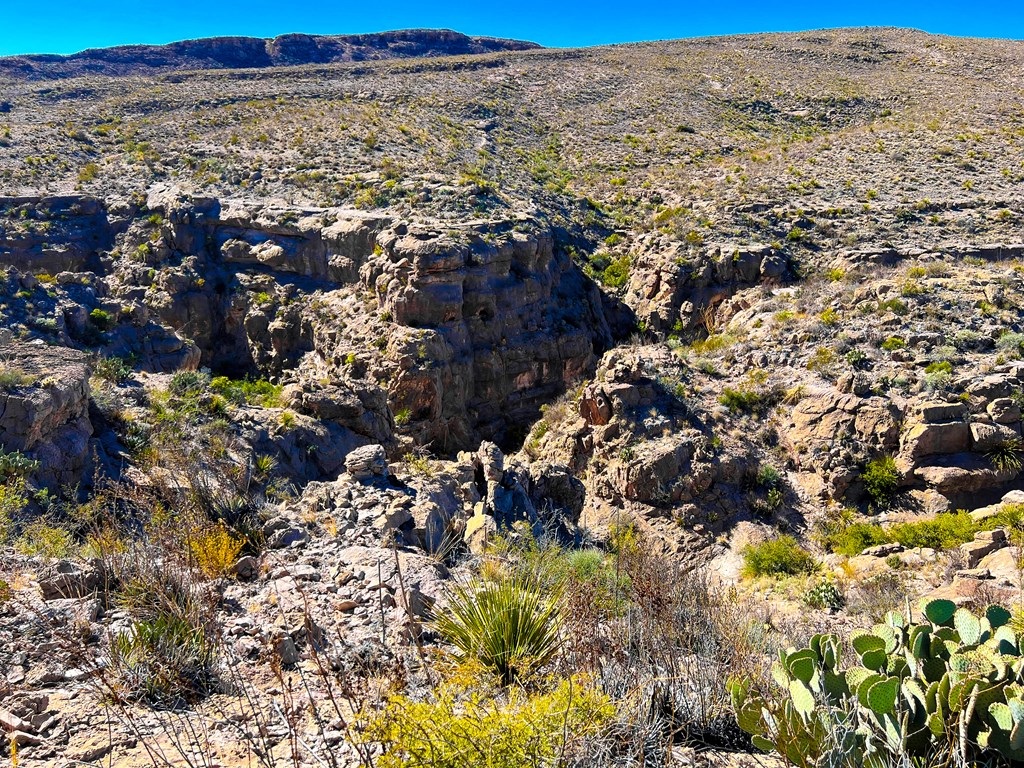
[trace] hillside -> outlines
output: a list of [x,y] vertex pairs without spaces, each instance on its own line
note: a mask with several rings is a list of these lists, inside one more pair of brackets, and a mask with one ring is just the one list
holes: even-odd
[[36,54],[0,57],[0,73],[15,79],[41,80],[95,75],[112,76],[150,75],[181,70],[263,68],[309,64],[477,54],[499,51],[532,49],[540,47],[533,43],[482,37],[472,37],[448,30],[425,30],[421,29],[354,35],[318,35],[288,34],[273,38],[219,37],[182,41],[164,45],[134,45],[88,50],[69,55]]
[[[153,743],[188,764],[368,765],[414,753],[412,732],[451,747],[476,701],[565,714],[558,765],[722,765],[722,750],[757,751],[736,723],[725,679],[741,672],[765,687],[777,651],[875,624],[894,676],[920,648],[901,616],[921,599],[937,600],[934,653],[950,655],[953,607],[964,644],[973,624],[966,611],[1019,603],[1024,522],[1024,43],[871,28],[681,40],[570,50],[424,31],[334,37],[234,38],[0,61],[0,490],[1,579],[15,596],[0,604],[0,643],[10,647],[8,707],[26,724],[25,759],[141,762]],[[453,662],[451,629],[437,623],[467,598],[452,586],[479,578],[541,595],[561,638],[534,676],[492,664],[501,682]],[[93,694],[118,703],[113,737],[95,737]],[[201,761],[174,739],[186,725],[204,737]],[[558,699],[581,685],[583,713]]]

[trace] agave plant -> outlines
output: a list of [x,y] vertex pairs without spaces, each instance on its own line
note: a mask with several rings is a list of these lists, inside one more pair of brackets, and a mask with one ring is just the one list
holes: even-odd
[[434,617],[433,627],[457,648],[457,658],[476,660],[495,673],[506,686],[551,660],[560,645],[560,620],[557,595],[544,595],[535,580],[519,576],[502,576],[496,580],[455,586],[448,593],[446,611]]

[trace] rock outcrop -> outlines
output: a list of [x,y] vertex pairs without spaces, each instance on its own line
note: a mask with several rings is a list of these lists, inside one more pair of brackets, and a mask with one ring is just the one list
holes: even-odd
[[70,349],[50,347],[40,344],[22,344],[6,342],[0,345],[0,445],[5,452],[20,452],[40,464],[35,478],[43,484],[53,486],[76,483],[88,457],[89,439],[93,432],[88,413],[90,364],[87,355]]

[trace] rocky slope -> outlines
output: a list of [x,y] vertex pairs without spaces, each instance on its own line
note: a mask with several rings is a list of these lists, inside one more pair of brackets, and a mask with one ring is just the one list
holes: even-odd
[[156,74],[181,70],[258,68],[405,58],[469,55],[511,50],[526,50],[540,47],[533,43],[485,37],[472,37],[448,30],[418,29],[356,35],[319,35],[289,34],[267,39],[242,37],[218,37],[184,41],[163,45],[134,45],[88,50],[66,56],[41,54],[0,57],[0,73],[15,79],[39,80],[97,75],[116,77]]

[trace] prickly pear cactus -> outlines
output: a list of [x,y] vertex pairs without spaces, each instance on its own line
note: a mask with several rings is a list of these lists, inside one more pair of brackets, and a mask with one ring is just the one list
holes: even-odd
[[859,663],[841,669],[839,639],[831,635],[815,635],[808,648],[783,652],[772,666],[772,677],[781,690],[779,697],[767,697],[740,680],[730,683],[730,691],[740,727],[752,735],[756,747],[778,752],[795,765],[813,765],[836,749],[867,764],[905,755],[925,757],[942,745],[953,745],[961,758],[993,751],[1012,761],[1024,761],[1024,657],[1021,652],[1021,639],[1010,626],[1011,615],[1004,607],[990,606],[979,616],[946,600],[935,600],[921,604],[922,622],[916,624],[895,611],[868,631],[855,632],[849,639]]

